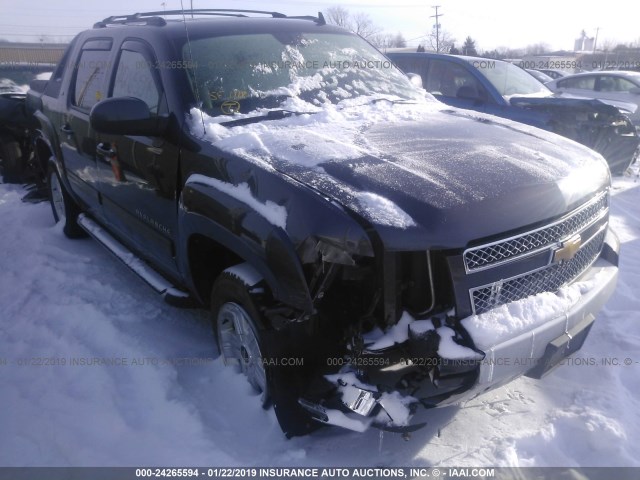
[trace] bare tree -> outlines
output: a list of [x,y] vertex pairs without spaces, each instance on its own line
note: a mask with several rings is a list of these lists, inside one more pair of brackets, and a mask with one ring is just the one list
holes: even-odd
[[371,43],[381,50],[385,51],[389,48],[402,48],[406,47],[406,41],[400,32],[395,35],[388,33],[382,33],[374,35],[368,39]]
[[353,14],[351,19],[352,27],[352,31],[366,39],[371,37],[382,32],[382,28],[374,24],[369,15],[361,12],[356,12],[358,13]]
[[353,14],[343,7],[339,6],[327,8],[325,16],[327,22],[350,30],[366,39],[371,40],[374,36],[378,35],[382,32],[382,28],[374,24],[369,15],[362,12],[358,12]]
[[613,50],[617,43],[616,41],[610,38],[606,38],[606,39],[601,40],[597,46],[598,50],[601,50],[606,52],[611,51]]
[[339,26],[345,28],[350,28],[350,14],[348,10],[343,7],[339,6],[334,6],[327,9],[324,15],[328,23]]
[[435,31],[427,36],[427,48],[433,51],[440,52],[448,53],[455,42],[455,38],[450,33],[443,29],[439,29],[439,39],[436,39],[436,33]]

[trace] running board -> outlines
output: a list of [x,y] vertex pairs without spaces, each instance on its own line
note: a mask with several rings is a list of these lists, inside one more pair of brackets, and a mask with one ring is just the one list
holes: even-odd
[[158,293],[163,296],[164,299],[168,304],[179,307],[191,307],[196,305],[190,294],[177,288],[136,255],[90,218],[84,214],[80,214],[77,219],[77,223],[90,235],[154,289]]

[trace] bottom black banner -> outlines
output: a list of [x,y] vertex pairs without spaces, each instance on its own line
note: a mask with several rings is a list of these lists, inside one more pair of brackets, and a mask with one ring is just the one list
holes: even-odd
[[426,479],[434,480],[461,479],[538,480],[640,480],[640,467],[527,467],[519,468],[497,467],[97,467],[0,467],[0,480],[112,480],[167,479],[230,479],[234,480],[275,479]]

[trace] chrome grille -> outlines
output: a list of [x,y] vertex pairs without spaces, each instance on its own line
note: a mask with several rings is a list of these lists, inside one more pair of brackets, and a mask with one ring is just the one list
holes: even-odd
[[472,304],[474,309],[474,313],[479,314],[497,306],[543,292],[556,291],[561,287],[580,276],[598,257],[603,246],[606,232],[606,225],[584,245],[571,260],[547,266],[541,269],[488,285],[470,290]]
[[464,253],[465,268],[467,272],[477,271],[497,265],[540,250],[550,246],[577,233],[606,214],[608,209],[608,192],[604,193],[574,211],[567,217],[545,227],[503,240],[468,249]]

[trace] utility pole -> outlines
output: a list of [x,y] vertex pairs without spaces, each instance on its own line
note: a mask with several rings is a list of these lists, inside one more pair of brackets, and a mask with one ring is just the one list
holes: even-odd
[[439,6],[434,6],[431,8],[435,8],[436,14],[432,16],[429,17],[431,18],[435,18],[436,24],[435,22],[436,32],[436,53],[439,53],[439,30],[440,26],[439,21],[439,17],[443,16],[443,14],[439,14],[437,9],[441,7]]
[[597,44],[598,37],[599,31],[599,27],[597,27],[596,32],[595,38],[594,40],[592,53],[595,53]]

